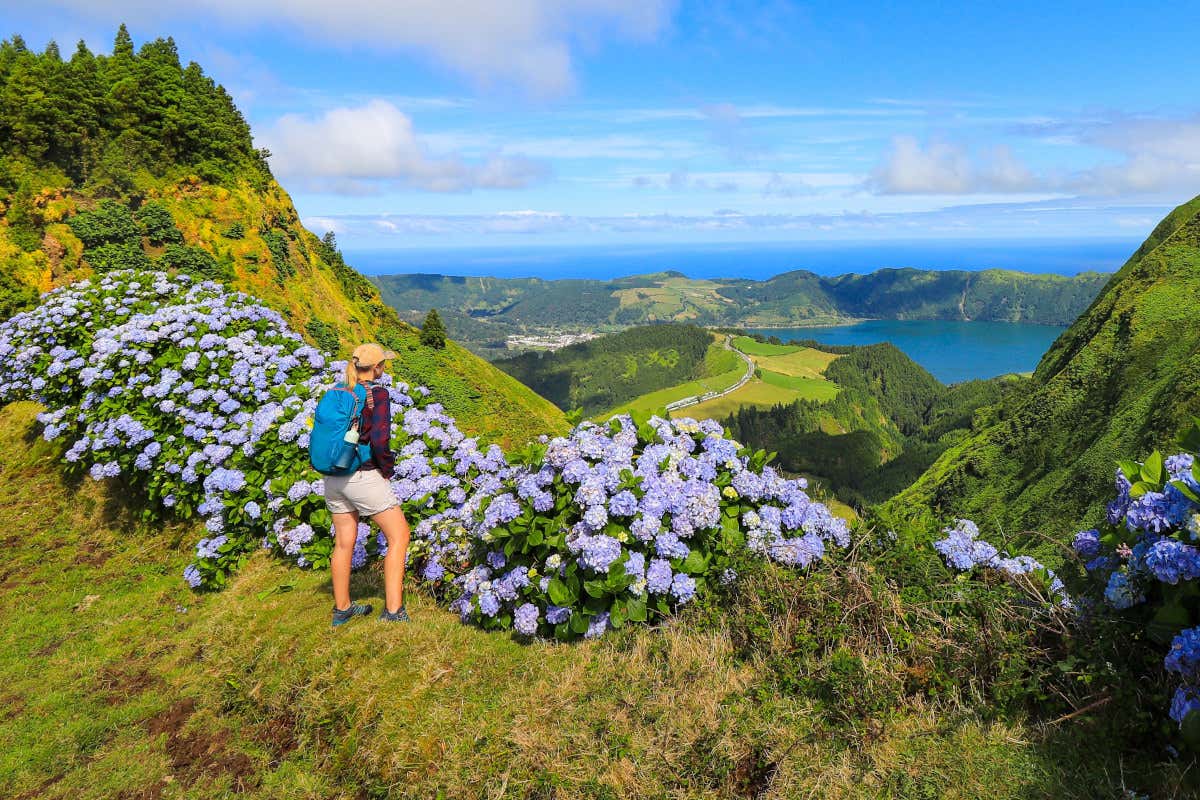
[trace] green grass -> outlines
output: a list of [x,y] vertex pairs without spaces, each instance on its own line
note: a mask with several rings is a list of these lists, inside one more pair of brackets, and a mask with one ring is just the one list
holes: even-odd
[[724,336],[714,333],[714,341],[705,353],[705,375],[716,375],[731,371],[740,367],[744,363],[735,351],[724,347]]
[[[795,377],[763,369],[761,373],[761,380],[765,383],[791,390],[795,393],[796,399],[816,400],[822,402],[831,399],[837,395],[839,388],[836,384],[823,378]],[[730,396],[736,396],[739,391]]]
[[796,390],[776,385],[755,378],[733,393],[672,412],[672,416],[722,420],[742,406],[750,405],[767,406],[793,402],[799,396]]
[[778,355],[766,355],[755,357],[756,363],[764,369],[796,377],[823,378],[825,371],[831,363],[839,357],[837,354],[829,353],[812,348],[804,347],[791,352]]
[[778,356],[793,353],[801,349],[798,345],[776,345],[758,341],[747,336],[737,336],[732,339],[733,346],[750,356]]
[[722,391],[737,383],[745,373],[745,365],[738,359],[739,364],[736,368],[712,377],[692,381],[643,395],[630,402],[596,417],[605,419],[617,414],[640,412],[652,412],[661,409],[671,402],[688,397],[701,395],[709,391]]

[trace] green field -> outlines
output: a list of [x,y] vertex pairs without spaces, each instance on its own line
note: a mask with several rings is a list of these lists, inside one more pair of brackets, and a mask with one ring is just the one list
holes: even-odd
[[[830,400],[837,395],[839,388],[836,384],[823,378],[796,377],[762,369],[761,374],[761,380],[765,383],[795,392],[798,399],[822,401]],[[732,397],[742,393],[739,389]]]
[[705,373],[711,375],[715,375],[731,371],[735,369],[744,369],[744,363],[735,351],[728,349],[724,346],[724,337],[714,333],[715,342],[709,348],[705,356]]
[[[771,406],[803,399],[824,402],[838,395],[839,386],[823,377],[824,369],[839,356],[811,348],[761,343],[748,337],[739,336],[732,339],[733,345],[750,356],[760,368],[759,375],[734,393],[673,412],[672,416],[723,419],[744,405]],[[714,377],[685,383],[644,395],[596,418],[606,418],[616,413],[651,412],[683,398],[702,395],[710,391],[720,392],[737,383],[744,373],[744,362],[736,352],[725,348],[723,337],[715,336],[715,340],[706,355],[706,367]]]
[[705,353],[705,372],[710,376],[680,384],[642,395],[609,411],[596,415],[592,419],[603,420],[617,414],[641,412],[652,413],[677,400],[706,393],[723,391],[736,384],[745,373],[745,364],[737,353],[724,347],[724,337],[714,333],[714,340]]
[[800,397],[796,390],[776,385],[754,378],[741,388],[731,394],[681,409],[671,415],[677,417],[706,418],[722,420],[739,408],[746,405],[771,406],[783,403],[791,403]]
[[739,366],[732,370],[707,378],[696,380],[643,395],[630,402],[597,417],[605,419],[617,414],[640,412],[654,412],[677,400],[692,396],[698,396],[710,391],[720,392],[736,384],[745,373],[745,367],[738,358]]
[[737,336],[732,339],[733,346],[750,356],[775,356],[784,355],[796,352],[801,348],[795,345],[777,345],[758,341],[747,336]]
[[823,379],[825,371],[831,363],[839,357],[837,354],[829,353],[809,347],[794,348],[789,352],[776,355],[755,356],[756,363],[765,370],[792,376]]

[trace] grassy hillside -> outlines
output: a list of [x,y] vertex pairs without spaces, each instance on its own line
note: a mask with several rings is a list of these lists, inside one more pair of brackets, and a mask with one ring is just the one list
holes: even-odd
[[[263,154],[253,148],[248,127],[226,93],[193,64],[182,66],[170,39],[149,42],[136,51],[123,28],[110,56],[94,56],[83,46],[66,62],[54,50],[32,54],[18,38],[0,43],[0,314],[7,315],[35,300],[37,293],[111,268],[156,266],[214,277],[266,300],[314,343],[344,355],[357,341],[380,340],[402,355],[392,367],[402,379],[428,385],[468,431],[514,443],[566,426],[561,413],[549,402],[453,342],[442,350],[421,347],[414,328],[398,319],[372,284],[345,263],[331,236],[321,240],[303,227],[288,194],[272,179]],[[42,105],[31,104],[29,92],[38,92]]]
[[1095,297],[1110,276],[1089,272],[1072,277],[1028,274],[1002,270],[976,272],[952,270],[883,269],[869,274],[828,277],[805,271],[788,272],[763,281],[741,279],[695,280],[674,272],[643,275],[609,281],[471,278],[430,275],[395,275],[372,277],[386,301],[408,319],[417,320],[432,306],[443,311],[450,331],[478,352],[503,355],[507,337],[534,331],[612,330],[625,326],[659,322],[684,322],[710,326],[763,327],[834,323],[866,318],[974,320],[1069,324]]
[[[775,345],[746,336],[734,336],[731,345],[751,357],[755,366],[753,377],[746,384],[729,394],[680,409],[675,415],[714,419],[721,421],[741,408],[750,406],[764,408],[806,400],[820,403],[834,398],[839,390],[838,385],[825,377],[825,370],[838,355],[813,348],[794,345]],[[739,368],[736,375],[740,379],[743,371]]]
[[[853,560],[822,574],[765,580],[763,592],[743,594],[736,615],[697,611],[669,626],[633,629],[577,645],[526,644],[467,626],[431,599],[411,594],[412,625],[385,628],[367,620],[330,632],[327,573],[295,570],[259,554],[223,593],[193,595],[177,578],[198,532],[188,525],[148,525],[118,486],[62,481],[59,448],[37,438],[31,403],[0,408],[0,530],[5,531],[0,600],[0,735],[10,744],[0,752],[0,790],[8,797],[85,798],[350,798],[371,797],[456,798],[825,797],[1117,797],[1121,786],[1171,786],[1179,770],[1147,756],[1131,757],[1120,774],[1110,769],[1119,742],[1104,737],[1104,719],[1047,725],[1000,701],[1025,668],[1020,620],[1008,628],[995,588],[934,576],[920,591],[911,580],[905,598],[931,592],[925,610],[904,614],[897,589],[879,568]],[[371,570],[354,578],[355,594],[380,604],[380,575]],[[981,623],[994,647],[977,647]],[[944,618],[938,608],[973,609]]]
[[989,520],[1013,530],[1037,529],[1064,534],[1103,514],[1102,500],[1110,494],[1116,459],[1167,444],[1200,412],[1200,197],[1171,213],[1114,277],[1088,309],[1053,345],[1036,369],[1030,389],[1003,406],[995,422],[946,452],[917,482],[890,504],[897,514],[916,506],[931,506],[947,512]]

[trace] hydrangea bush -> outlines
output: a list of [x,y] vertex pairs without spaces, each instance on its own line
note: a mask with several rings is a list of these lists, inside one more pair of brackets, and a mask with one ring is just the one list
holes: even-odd
[[1052,571],[1035,559],[1027,555],[1010,556],[979,537],[979,527],[971,520],[959,519],[954,525],[943,530],[944,538],[935,542],[934,547],[951,569],[961,572],[968,572],[979,569],[994,571],[1038,594],[1043,594],[1064,609],[1073,609],[1073,603],[1062,580]]
[[765,452],[751,453],[726,437],[717,422],[621,415],[603,425],[584,423],[567,436],[534,444],[514,459],[517,465],[495,493],[476,500],[473,517],[464,527],[473,567],[453,580],[462,591],[452,606],[464,618],[488,628],[512,628],[525,636],[596,637],[608,629],[666,614],[688,602],[712,580],[734,580],[731,558],[745,548],[777,562],[803,568],[823,558],[827,545],[846,546],[849,538],[847,524],[806,494],[804,480],[788,480],[768,466]]
[[[847,524],[805,494],[805,483],[776,474],[763,452],[751,453],[725,437],[717,423],[620,416],[603,426],[585,422],[566,437],[532,443],[510,463],[501,449],[465,436],[425,388],[389,384],[393,410],[392,445],[399,455],[392,487],[413,526],[413,566],[466,620],[531,636],[596,636],[610,628],[663,615],[688,602],[712,580],[732,580],[731,557],[745,549],[784,564],[805,568],[822,558],[828,545],[847,545]],[[29,398],[46,407],[39,417],[46,440],[65,440],[68,467],[101,479],[118,479],[152,511],[202,518],[207,531],[183,577],[195,588],[220,588],[256,547],[269,549],[303,567],[326,567],[334,541],[320,477],[310,469],[306,451],[315,403],[345,366],[305,343],[276,312],[219,284],[156,272],[118,271],[47,293],[39,307],[0,323],[0,403]],[[385,552],[386,541],[362,523],[357,531],[354,568]]]
[[1195,454],[1200,451],[1200,421],[1180,440],[1187,451],[1164,459],[1157,451],[1143,462],[1121,462],[1115,476],[1116,497],[1109,503],[1103,525],[1077,534],[1072,545],[1093,578],[1096,593],[1107,607],[1140,620],[1150,639],[1168,648],[1163,667],[1179,681],[1169,711],[1190,745],[1200,749],[1200,694],[1200,465]]
[[[1131,617],[1144,627],[1148,638],[1168,649],[1162,667],[1178,681],[1169,709],[1170,717],[1178,724],[1188,745],[1200,750],[1200,486],[1200,420],[1180,440],[1186,451],[1166,458],[1156,451],[1143,462],[1121,461],[1115,474],[1116,497],[1108,504],[1103,524],[1075,535],[1071,545],[1091,580],[1081,591],[1082,606]],[[970,520],[959,520],[934,546],[953,570],[993,569],[1014,578],[1027,575],[1040,575],[1052,596],[1065,608],[1075,608],[1062,583],[1053,573],[1028,556],[1007,557],[978,536],[978,528]]]
[[[97,479],[122,477],[140,495],[182,517],[202,516],[208,532],[184,576],[193,587],[219,588],[255,547],[270,547],[301,566],[325,567],[332,551],[332,529],[320,479],[307,464],[308,431],[317,397],[338,378],[345,363],[332,363],[287,326],[284,319],[249,296],[181,275],[125,271],[51,291],[39,307],[0,323],[0,403],[27,397],[47,407],[39,416],[45,439],[70,441],[65,457],[71,466]],[[495,483],[507,467],[499,448],[480,449],[476,441],[463,435],[423,387],[389,386],[393,407],[393,444],[399,452],[393,489],[416,526],[414,552],[420,557],[439,545],[421,540],[432,520],[454,516],[477,484]],[[360,525],[353,566],[385,551],[386,542]]]

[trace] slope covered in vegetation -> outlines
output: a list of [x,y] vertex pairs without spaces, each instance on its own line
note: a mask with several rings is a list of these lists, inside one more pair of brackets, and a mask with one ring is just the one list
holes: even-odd
[[813,476],[838,497],[861,508],[885,500],[908,486],[943,452],[993,416],[1002,398],[1018,395],[1027,379],[1009,376],[945,386],[893,345],[887,344],[838,348],[814,345],[841,353],[824,368],[824,378],[840,387],[835,397],[826,401],[803,400],[767,407],[743,406],[723,421],[737,440],[778,453],[779,462],[785,469]]
[[1047,533],[1066,533],[1103,514],[1104,500],[1111,492],[1116,460],[1168,444],[1200,410],[1200,197],[1173,210],[1126,263],[1082,316],[1060,337],[1042,359],[1027,390],[1013,396],[1000,409],[996,421],[947,451],[916,483],[890,503],[889,510],[899,514],[915,507],[926,506],[995,523],[1011,530],[1038,529]]
[[29,51],[19,37],[0,43],[0,317],[32,304],[38,293],[94,273],[121,268],[169,268],[220,280],[264,299],[316,345],[341,353],[359,340],[380,340],[401,354],[393,369],[400,378],[432,387],[469,432],[516,443],[566,426],[561,413],[543,398],[453,343],[442,349],[421,346],[415,330],[384,304],[374,286],[345,263],[332,237],[318,238],[304,228],[288,195],[271,176],[264,152],[254,149],[249,128],[227,94],[194,63],[182,66],[171,39],[150,41],[137,50],[123,27],[110,55],[93,55],[83,44],[65,61],[54,46],[39,54]]
[[711,326],[770,327],[833,323],[865,318],[1005,321],[1067,325],[1088,306],[1110,276],[1092,272],[1070,277],[991,270],[977,272],[954,270],[885,269],[870,273],[828,277],[801,270],[785,273],[763,281],[743,279],[698,280],[673,272],[619,278],[612,281],[473,278],[432,275],[392,275],[373,277],[385,300],[407,319],[417,320],[427,307],[443,309],[450,332],[480,353],[502,354],[508,336],[533,331],[609,330],[655,322],[677,322]]
[[[1104,718],[1054,725],[1026,714],[1018,687],[1045,684],[1042,657],[1028,647],[1030,621],[995,582],[955,580],[930,554],[917,551],[875,564],[853,556],[805,577],[788,570],[747,577],[727,613],[697,607],[675,624],[631,629],[577,645],[528,644],[466,626],[427,595],[411,594],[412,625],[393,628],[363,621],[329,634],[328,574],[298,570],[259,553],[222,593],[194,594],[177,578],[203,528],[189,523],[147,524],[121,485],[62,479],[60,446],[38,438],[32,403],[0,408],[0,523],[6,550],[0,597],[0,736],[10,743],[0,754],[0,787],[6,795],[55,798],[174,797],[492,797],[553,798],[879,796],[949,797],[1116,796],[1123,786],[1171,788],[1179,771],[1150,757],[1128,759],[1122,775],[1112,771],[1122,739]],[[354,577],[354,596],[380,604],[381,576],[372,569]],[[870,554],[868,537],[852,553]]]

